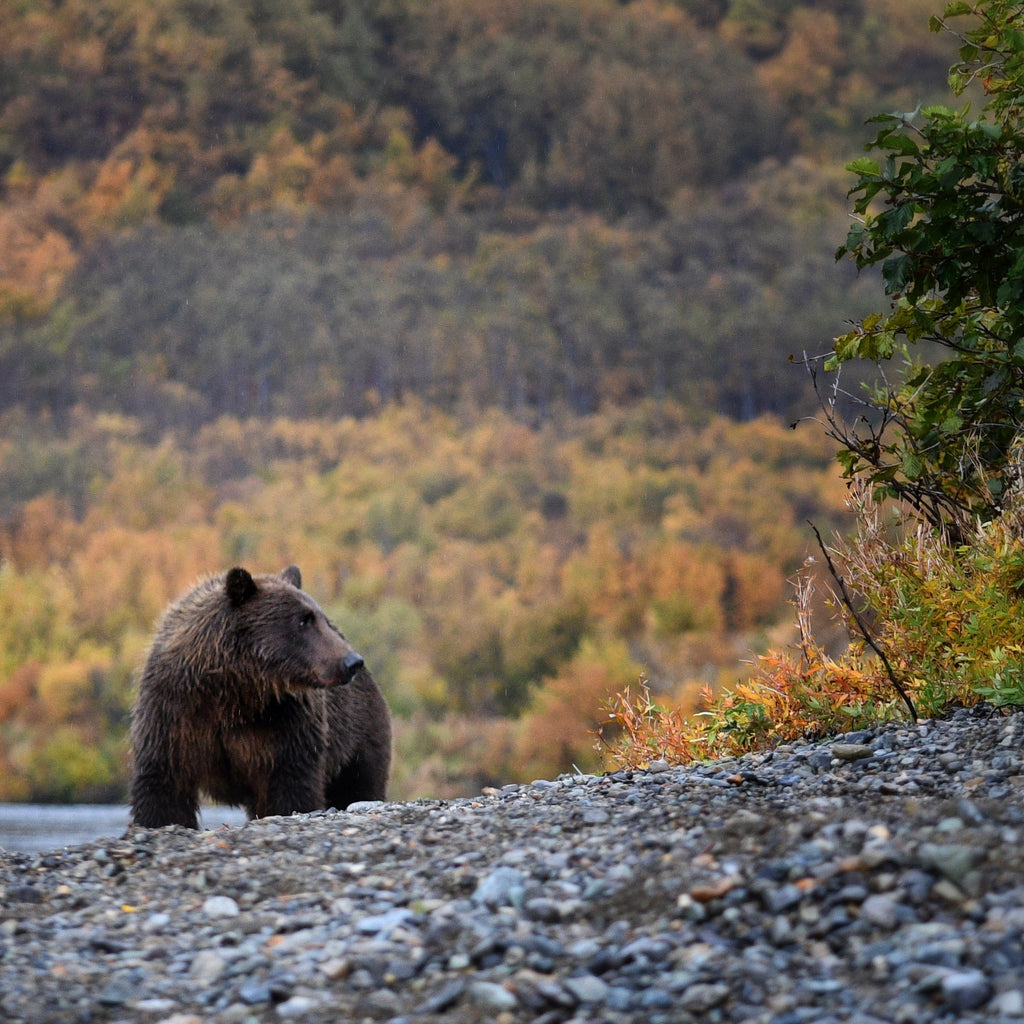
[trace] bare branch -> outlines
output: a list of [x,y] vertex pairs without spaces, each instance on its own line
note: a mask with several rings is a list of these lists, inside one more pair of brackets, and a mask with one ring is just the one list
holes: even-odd
[[858,629],[866,642],[881,660],[886,672],[896,691],[906,706],[913,721],[917,721],[918,717],[914,703],[893,669],[886,655],[873,638],[864,620],[854,606],[847,590],[844,580],[839,574],[816,526],[810,523],[830,573],[839,588],[843,603],[851,615]]

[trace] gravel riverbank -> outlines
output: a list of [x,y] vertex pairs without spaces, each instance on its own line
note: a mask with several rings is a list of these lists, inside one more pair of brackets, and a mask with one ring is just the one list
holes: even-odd
[[0,1019],[45,1022],[409,1021],[414,1022],[770,1022],[774,1024],[1024,1020],[1024,714],[975,709],[938,722],[900,725],[698,767],[572,777],[485,793],[476,799],[370,805],[207,832],[130,830],[122,837],[40,855],[0,854]]

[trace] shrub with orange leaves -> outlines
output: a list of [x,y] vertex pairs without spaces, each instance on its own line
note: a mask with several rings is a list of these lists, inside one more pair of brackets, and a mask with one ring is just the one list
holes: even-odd
[[791,650],[772,650],[754,660],[750,677],[716,695],[704,691],[705,708],[694,715],[657,704],[644,680],[638,693],[618,692],[606,705],[607,721],[596,734],[613,765],[640,769],[657,757],[678,763],[742,754],[780,742],[820,737],[889,720],[900,715],[942,716],[952,708],[985,700],[997,705],[1024,705],[1024,645],[1020,641],[1020,623],[1024,608],[1024,492],[1013,495],[995,521],[977,524],[966,544],[955,544],[901,507],[886,507],[870,500],[864,487],[852,487],[850,503],[859,524],[853,537],[823,548],[836,588],[828,601],[854,638],[834,657],[815,636],[812,620],[813,588],[809,563],[797,580],[795,604],[799,641]]
[[643,768],[657,758],[681,764],[743,754],[789,740],[814,738],[889,718],[900,711],[896,693],[880,662],[865,653],[861,643],[852,643],[841,659],[832,658],[813,636],[810,623],[813,588],[806,576],[797,580],[797,617],[801,640],[794,650],[771,650],[753,660],[750,677],[715,695],[708,686],[700,690],[701,711],[667,707],[654,700],[644,679],[636,696],[628,689],[615,695],[606,705],[608,722],[597,731],[598,744],[616,767]]

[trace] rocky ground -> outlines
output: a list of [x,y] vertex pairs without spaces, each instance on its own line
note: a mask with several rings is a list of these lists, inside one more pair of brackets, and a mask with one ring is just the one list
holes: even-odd
[[118,838],[45,854],[0,856],[0,1019],[45,1022],[451,1021],[548,1022],[770,1022],[774,1024],[1024,1020],[1024,714],[975,709],[939,722],[900,725],[699,767],[564,778],[491,792],[470,800],[371,805],[208,832],[132,830]]

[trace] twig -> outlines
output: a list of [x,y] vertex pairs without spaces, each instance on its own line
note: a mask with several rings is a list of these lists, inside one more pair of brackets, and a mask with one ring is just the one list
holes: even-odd
[[815,535],[819,547],[832,577],[839,586],[843,603],[851,615],[863,638],[880,659],[893,686],[905,704],[914,723],[919,720],[914,703],[895,673],[886,655],[874,640],[867,626],[851,601],[844,580],[839,574],[817,528],[813,523],[809,523]]

